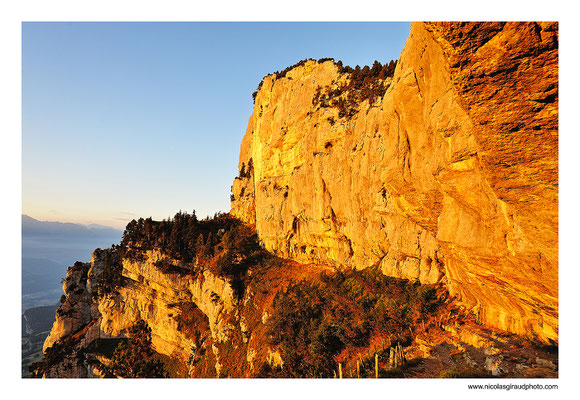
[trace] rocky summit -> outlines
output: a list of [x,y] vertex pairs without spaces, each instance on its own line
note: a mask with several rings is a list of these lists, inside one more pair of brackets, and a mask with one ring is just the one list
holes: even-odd
[[558,361],[558,24],[535,23],[415,23],[397,63],[353,69],[331,59],[307,60],[264,78],[254,96],[254,111],[241,145],[238,177],[233,181],[231,211],[203,221],[182,212],[167,221],[140,220],[129,223],[120,246],[94,252],[92,261],[69,268],[54,326],[44,345],[44,359],[30,368],[37,377],[500,377],[557,377]]

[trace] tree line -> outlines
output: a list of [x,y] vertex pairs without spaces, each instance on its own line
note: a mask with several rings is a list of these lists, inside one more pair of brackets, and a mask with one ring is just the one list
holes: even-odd
[[383,65],[379,61],[375,61],[371,67],[367,66],[360,67],[358,64],[354,68],[347,65],[344,65],[342,61],[336,61],[332,58],[323,58],[316,60],[312,58],[307,58],[287,67],[283,70],[266,75],[260,82],[256,90],[251,94],[254,102],[258,92],[261,88],[266,77],[275,75],[276,79],[280,79],[286,76],[289,71],[303,65],[309,61],[314,61],[318,63],[323,63],[327,61],[332,61],[337,68],[340,74],[350,74],[350,80],[352,84],[348,89],[356,89],[362,92],[364,87],[367,87],[367,90],[359,96],[363,99],[372,98],[381,94],[381,88],[370,88],[371,84],[376,84],[377,80],[383,81],[388,77],[392,77],[395,70],[397,61],[393,60]]

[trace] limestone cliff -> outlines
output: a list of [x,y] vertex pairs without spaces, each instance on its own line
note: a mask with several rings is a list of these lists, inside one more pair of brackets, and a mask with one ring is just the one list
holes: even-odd
[[[431,377],[470,376],[557,377],[557,346],[536,346],[533,342],[558,343],[558,95],[557,86],[558,38],[557,23],[415,23],[393,73],[354,71],[330,60],[307,61],[264,78],[255,96],[255,107],[241,146],[238,176],[233,183],[231,212],[200,221],[193,215],[178,213],[172,221],[137,220],[128,224],[120,246],[94,251],[92,261],[71,266],[63,283],[64,294],[51,332],[44,345],[45,359],[33,367],[36,377],[116,377],[157,376],[160,361],[171,377],[333,377]],[[143,355],[147,360],[134,375],[131,366]],[[136,346],[136,326],[148,338]]]
[[[301,264],[275,257],[259,248],[253,230],[228,218],[211,224],[218,227],[205,236],[196,219],[181,219],[152,226],[143,223],[138,230],[128,229],[120,246],[95,251],[89,263],[77,263],[69,268],[63,287],[65,293],[51,332],[45,343],[43,362],[33,364],[33,376],[51,378],[116,377],[332,377],[343,370],[360,377],[407,377],[474,376],[557,377],[557,355],[553,349],[540,348],[506,333],[482,328],[470,313],[463,309],[439,285],[420,285],[411,281],[387,277],[374,267],[359,271],[338,271],[311,264]],[[194,258],[186,252],[175,256],[176,246],[197,235]],[[169,240],[163,240],[163,225],[180,234]],[[135,240],[142,232],[151,236],[147,241]]]
[[414,23],[387,90],[379,100],[361,102],[353,115],[342,116],[338,107],[317,105],[316,98],[321,89],[332,89],[351,78],[331,61],[321,62],[309,61],[287,72],[284,76],[271,75],[265,78],[255,98],[255,106],[240,150],[240,175],[233,183],[232,215],[254,225],[265,248],[279,255],[302,262],[361,268],[378,265],[386,275],[420,280],[425,283],[443,282],[451,293],[476,312],[479,320],[487,325],[545,341],[558,341],[558,32],[556,23]]
[[[199,244],[192,258],[172,256],[171,246],[152,246],[150,241],[137,243],[124,239],[121,246],[95,251],[89,263],[78,262],[68,270],[63,286],[64,295],[51,331],[44,344],[45,360],[33,366],[35,377],[116,377],[109,367],[118,356],[114,352],[118,345],[131,337],[131,331],[138,323],[150,328],[151,346],[155,359],[163,361],[171,377],[238,377],[255,375],[262,364],[274,365],[282,362],[279,353],[267,340],[268,318],[274,296],[291,282],[300,280],[320,272],[321,268],[276,259],[259,248],[250,227],[231,228],[237,221],[222,216],[220,221],[199,222],[192,217],[187,227],[181,226],[182,232],[200,229],[194,234]],[[184,234],[173,236],[169,243],[185,243]],[[165,224],[176,229],[179,222],[172,221]],[[205,223],[214,225],[210,230],[199,228]]]
[[[237,302],[230,282],[206,270],[195,276],[187,276],[161,272],[154,264],[160,260],[167,260],[167,256],[157,251],[148,251],[143,261],[139,262],[126,258],[121,261],[116,250],[95,250],[90,263],[78,263],[69,269],[63,288],[66,298],[59,309],[51,332],[44,345],[45,352],[56,344],[73,339],[67,346],[68,361],[58,360],[43,371],[45,377],[88,377],[101,375],[95,366],[104,361],[79,356],[92,342],[102,339],[123,338],[137,321],[143,321],[150,327],[152,346],[157,353],[169,357],[174,365],[181,367],[191,365],[191,358],[202,345],[206,348],[213,348],[215,362],[219,365],[219,353],[216,345],[230,340],[236,327],[234,323],[239,324],[239,310],[234,310]],[[117,262],[122,262],[122,283],[111,293],[100,295],[95,283],[104,271],[105,256],[117,258]],[[183,376],[188,376],[189,371],[178,371]],[[212,365],[210,376],[216,376]]]

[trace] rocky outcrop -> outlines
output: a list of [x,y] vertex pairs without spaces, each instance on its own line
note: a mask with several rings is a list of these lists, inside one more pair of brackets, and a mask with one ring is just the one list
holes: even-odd
[[[348,90],[361,90],[349,71],[330,60],[307,61],[265,78],[255,97],[255,108],[241,145],[239,173],[232,186],[232,213],[205,221],[179,213],[173,221],[132,220],[120,246],[94,252],[90,263],[75,263],[63,283],[64,297],[51,332],[44,345],[45,359],[35,369],[37,377],[109,377],[115,346],[128,343],[133,328],[139,324],[151,330],[150,347],[173,377],[210,377],[293,376],[292,363],[303,365],[308,352],[297,358],[277,329],[287,323],[329,357],[309,360],[315,367],[307,376],[318,376],[332,362],[352,375],[361,365],[392,376],[425,377],[458,375],[454,368],[494,376],[557,377],[557,354],[552,347],[538,348],[508,332],[545,342],[558,342],[558,159],[557,24],[545,23],[415,23],[392,76],[363,81],[371,95],[352,103]],[[382,279],[399,282],[409,296],[382,298],[402,315],[380,315],[399,324],[376,331],[374,314],[368,332],[347,331],[360,338],[349,348],[337,335],[334,321],[303,331],[314,316],[327,312],[318,282],[330,282],[327,272],[337,274],[336,295],[344,302],[350,290],[369,295],[367,284]],[[437,295],[439,307],[415,309],[414,325],[407,322],[409,298],[433,301],[429,287],[385,277],[381,274],[445,286],[454,299]],[[344,275],[344,269],[363,269],[368,283],[359,284]],[[293,300],[313,314],[291,315]],[[393,335],[392,351],[383,345],[401,325],[404,332]],[[366,310],[376,310],[372,304],[355,302]]]
[[100,338],[111,338],[100,329],[101,316],[95,301],[95,285],[104,269],[104,257],[111,257],[118,258],[118,254],[110,249],[104,250],[96,249],[89,263],[78,262],[68,269],[63,285],[64,294],[62,303],[56,312],[56,318],[49,335],[44,343],[43,350],[45,354],[50,351],[47,364],[51,366],[42,371],[42,376],[48,378],[83,378],[95,376],[94,368],[86,357],[80,355],[91,343]]
[[386,275],[420,280],[425,283],[444,282],[451,293],[477,313],[479,320],[487,325],[545,341],[558,341],[558,172],[558,90],[558,35],[556,23],[414,23],[390,85],[378,102],[362,102],[354,116],[340,116],[338,107],[322,107],[314,102],[319,87],[332,88],[349,79],[332,61],[321,62],[309,61],[287,72],[284,77],[266,76],[255,98],[255,106],[240,150],[240,174],[233,184],[232,214],[254,225],[266,249],[301,262],[363,268],[378,264]]
[[[333,271],[314,265],[305,265],[269,256],[261,250],[262,258],[253,253],[241,290],[231,275],[218,275],[223,254],[229,254],[226,247],[211,260],[198,257],[193,264],[175,260],[159,249],[142,249],[136,254],[136,248],[95,250],[90,263],[78,263],[70,268],[64,285],[65,295],[45,349],[45,359],[34,366],[34,376],[50,378],[133,377],[132,372],[121,368],[124,349],[139,346],[136,332],[146,337],[131,363],[138,363],[141,357],[154,357],[158,366],[173,377],[325,377],[332,376],[335,365],[353,374],[355,363],[360,377],[381,376],[430,377],[463,375],[467,376],[556,377],[558,360],[553,348],[538,348],[516,336],[482,328],[473,316],[448,298],[444,289],[385,277],[375,268],[363,271]],[[154,369],[149,369],[147,374],[138,376],[158,377]],[[233,244],[226,238],[216,248]],[[288,329],[299,332],[288,337]]]
[[70,336],[88,325],[97,315],[92,307],[92,299],[91,292],[87,289],[89,272],[92,272],[90,263],[77,262],[74,266],[68,269],[67,275],[63,283],[63,290],[66,295],[66,299],[57,310],[56,315],[56,319],[49,335],[45,341],[43,347],[43,351],[50,347],[60,338]]
[[157,251],[148,251],[144,261],[138,262],[125,259],[123,263],[123,276],[128,280],[119,290],[119,296],[109,297],[98,302],[98,308],[101,315],[101,330],[110,336],[120,336],[139,320],[145,321],[152,331],[152,344],[157,352],[178,358],[185,362],[189,359],[191,343],[200,339],[181,327],[178,317],[188,306],[198,308],[208,320],[211,336],[215,342],[226,342],[231,336],[232,325],[228,323],[233,314],[236,303],[231,285],[226,281],[206,270],[199,276],[195,277],[161,273],[155,266],[156,262],[167,257]]
[[[217,275],[202,265],[189,265],[187,271],[177,272],[160,271],[159,263],[178,265],[178,261],[172,259],[159,250],[147,250],[139,260],[120,257],[117,249],[96,249],[89,263],[77,263],[69,269],[63,285],[64,299],[56,314],[56,320],[44,345],[45,360],[43,365],[36,367],[36,376],[70,378],[103,376],[103,369],[98,367],[109,364],[116,340],[127,338],[132,327],[142,322],[151,329],[151,347],[158,357],[173,368],[171,375],[175,377],[201,377],[246,376],[254,371],[254,364],[260,365],[269,361],[271,349],[261,347],[267,324],[262,317],[278,288],[269,281],[264,281],[273,291],[264,299],[265,288],[249,285],[242,300],[234,291],[231,279]],[[275,282],[281,280],[284,272],[290,272],[289,280],[312,273],[306,268],[299,270],[294,266],[287,266],[275,272]],[[114,288],[102,289],[111,278],[118,281]],[[118,277],[112,278],[111,271],[117,264],[121,266]],[[103,354],[102,347],[110,347],[109,351]]]

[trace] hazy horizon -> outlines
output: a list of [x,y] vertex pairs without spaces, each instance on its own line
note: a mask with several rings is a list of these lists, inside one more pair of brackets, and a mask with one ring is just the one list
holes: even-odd
[[200,218],[229,210],[230,187],[236,175],[240,144],[253,109],[252,94],[263,76],[307,58],[331,57],[348,65],[370,65],[376,60],[384,63],[398,58],[408,36],[410,22],[387,23],[293,23],[205,22],[191,23],[27,22],[22,24],[22,213],[39,220],[104,225],[122,230],[131,219],[150,216],[159,220],[172,216],[179,211],[195,211]]
[[116,228],[111,226],[92,223],[86,224],[67,221],[55,220],[46,220],[35,218],[27,214],[22,213],[23,221],[22,228],[24,233],[25,228],[24,217],[34,220],[34,222],[43,223],[59,224],[68,225],[68,224],[79,225],[87,228],[88,229],[99,229],[104,228],[118,230],[122,230],[124,228]]
[[22,213],[22,230],[21,234],[22,252],[22,311],[35,307],[56,304],[63,293],[61,279],[65,277],[67,269],[77,261],[88,262],[95,248],[107,248],[114,244],[119,244],[122,237],[122,230],[101,225],[93,226],[55,221],[39,221]]

